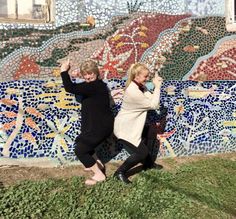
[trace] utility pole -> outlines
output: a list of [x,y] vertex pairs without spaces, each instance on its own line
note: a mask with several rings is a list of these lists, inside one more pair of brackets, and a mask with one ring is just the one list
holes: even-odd
[[15,0],[15,18],[18,19],[18,0]]

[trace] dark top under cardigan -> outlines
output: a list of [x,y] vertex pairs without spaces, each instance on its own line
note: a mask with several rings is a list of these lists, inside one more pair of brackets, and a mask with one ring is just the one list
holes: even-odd
[[108,88],[106,84],[102,80],[98,79],[89,83],[85,82],[79,83],[73,83],[71,80],[69,75],[67,71],[61,73],[61,75],[64,87],[67,92],[77,95],[82,95],[83,97],[81,102],[82,106],[81,113],[81,133],[79,137],[78,137],[76,141],[86,145],[95,147],[100,143],[113,132],[114,117],[112,112],[110,108],[110,100]]

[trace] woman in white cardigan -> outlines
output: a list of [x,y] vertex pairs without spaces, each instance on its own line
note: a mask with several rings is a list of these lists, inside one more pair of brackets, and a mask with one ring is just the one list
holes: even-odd
[[149,152],[147,147],[142,139],[142,135],[148,110],[158,109],[160,101],[160,90],[163,79],[157,75],[153,79],[153,83],[155,87],[153,94],[147,90],[145,86],[146,83],[149,78],[149,70],[146,65],[140,63],[136,63],[131,65],[130,69],[128,71],[128,79],[126,84],[124,96],[122,105],[121,109],[115,119],[114,128],[114,133],[120,142],[128,148],[131,154],[125,161],[117,170],[114,174],[115,177],[125,183],[130,183],[130,181],[126,175],[126,172],[140,162],[143,162],[148,156]]

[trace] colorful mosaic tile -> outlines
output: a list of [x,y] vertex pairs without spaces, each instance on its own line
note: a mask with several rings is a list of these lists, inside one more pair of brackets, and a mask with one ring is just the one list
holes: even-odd
[[[186,15],[176,16],[157,14],[150,15],[144,15],[134,20],[124,28],[116,31],[112,36],[107,39],[105,44],[103,48],[92,56],[92,58],[98,60],[102,66],[101,71],[104,75],[105,73],[105,78],[109,78],[116,77],[120,78],[124,76],[130,65],[132,63],[139,61],[142,54],[146,50],[155,42],[161,32],[174,26],[176,22],[186,17]],[[165,22],[160,22],[164,20]]]
[[[155,44],[149,49],[145,51],[141,60],[149,65],[152,70],[157,72],[168,81],[173,79],[177,80],[182,78],[186,79],[186,75],[191,74],[192,70],[191,70],[198,58],[204,57],[215,52],[215,47],[225,38],[231,35],[231,39],[235,37],[235,32],[227,32],[225,28],[225,19],[220,17],[209,17],[205,18],[187,18],[178,22],[174,28],[163,33]],[[202,76],[199,80],[235,80],[235,78],[227,76],[223,69],[220,78],[216,73],[212,75],[212,70],[208,73],[209,69],[212,69],[214,64],[213,62],[208,65],[208,70],[203,70],[208,77],[203,78]],[[234,54],[234,47],[228,47],[230,53]],[[233,65],[229,65],[229,70],[235,72]],[[187,78],[190,79],[195,80],[197,77],[193,78]]]
[[[60,72],[59,65],[63,60],[70,58],[72,65],[71,70],[77,69],[80,63],[86,59],[92,58],[98,61],[103,80],[107,83],[116,104],[113,108],[115,116],[119,110],[123,96],[123,90],[128,67],[134,62],[139,61],[148,64],[153,76],[156,72],[165,79],[162,89],[161,98],[162,109],[167,109],[166,126],[164,132],[156,134],[160,144],[159,157],[229,152],[236,151],[236,82],[236,66],[235,48],[236,32],[228,32],[225,27],[224,6],[224,1],[208,0],[173,0],[154,1],[150,0],[138,1],[78,0],[56,0],[55,5],[55,23],[36,24],[0,23],[0,157],[32,159],[48,158],[53,161],[61,164],[70,163],[76,161],[73,150],[75,137],[80,134],[80,103],[76,102],[75,97],[65,92],[61,80],[58,76]],[[115,144],[115,139],[111,136],[96,152],[105,160],[121,160],[130,155],[121,146]],[[159,125],[165,110],[149,112],[147,122]],[[158,151],[156,147],[154,154]]]
[[[74,140],[79,133],[80,123],[80,104],[76,102],[74,97],[65,93],[64,89],[59,85],[51,87],[45,86],[45,81],[19,81],[17,82],[11,82],[1,83],[1,97],[0,104],[1,112],[0,116],[1,136],[1,142],[0,146],[1,156],[16,158],[31,158],[48,157],[58,159],[61,163],[71,160],[75,160],[73,149]],[[214,153],[234,151],[236,146],[235,129],[236,123],[235,119],[236,107],[236,85],[234,81],[216,82],[206,82],[202,83],[192,82],[169,81],[164,83],[162,90],[161,104],[168,109],[167,121],[165,132],[157,136],[161,142],[161,147],[160,156],[172,156],[189,155],[201,153]],[[108,139],[104,146],[99,150],[102,150],[103,159],[119,159],[127,153],[121,150],[120,146],[115,145],[114,139]],[[122,99],[122,92],[117,96],[124,86],[124,81],[115,79],[107,81],[117,106],[114,107],[115,114],[119,109]],[[158,116],[150,114],[149,122],[158,119]]]
[[236,74],[234,70],[235,68],[236,70],[236,47],[234,46],[236,42],[236,35],[233,35],[233,36],[222,38],[215,47],[213,51],[208,55],[196,62],[193,68],[193,70],[188,73],[189,76],[185,78],[187,79],[200,81],[199,80],[203,81],[218,80],[236,80]]

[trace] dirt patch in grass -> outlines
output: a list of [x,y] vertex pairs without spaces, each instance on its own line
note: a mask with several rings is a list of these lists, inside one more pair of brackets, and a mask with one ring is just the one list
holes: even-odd
[[[71,166],[61,167],[46,168],[34,167],[21,167],[16,165],[14,166],[0,166],[0,187],[7,187],[25,180],[43,180],[51,178],[61,178],[65,179],[70,178],[73,176],[80,176],[87,177],[91,176],[91,172],[85,172],[82,165]],[[227,153],[223,154],[203,155],[184,157],[169,158],[157,159],[156,163],[159,165],[159,169],[170,171],[183,164],[197,161],[201,160],[210,159],[214,157],[219,157],[224,159],[228,159],[236,161],[236,153]],[[111,176],[117,168],[122,162],[110,162],[106,164],[106,172],[107,176]]]

